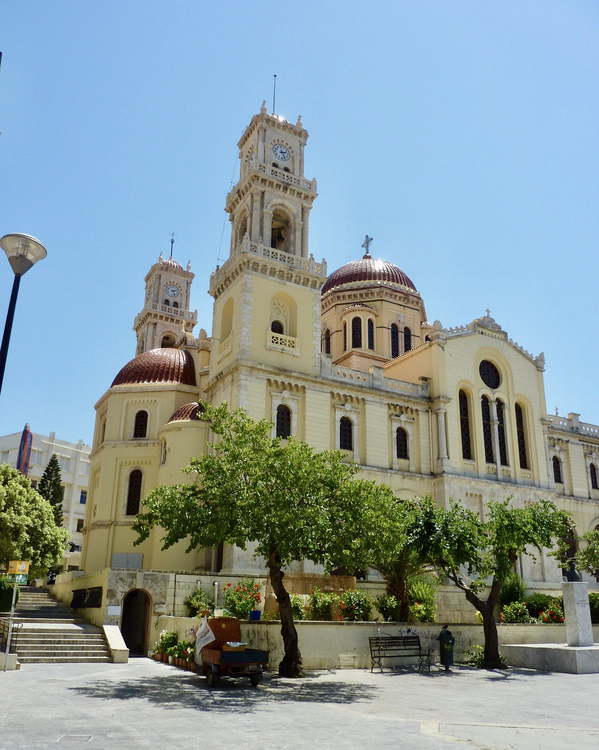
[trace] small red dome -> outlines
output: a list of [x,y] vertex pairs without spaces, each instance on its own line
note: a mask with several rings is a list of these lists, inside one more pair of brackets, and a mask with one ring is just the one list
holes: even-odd
[[174,412],[167,422],[168,423],[180,421],[190,421],[199,419],[198,415],[204,411],[204,407],[197,402],[192,402],[184,405]]
[[332,290],[348,286],[357,287],[367,287],[388,284],[401,286],[413,292],[417,291],[415,286],[406,274],[393,264],[383,260],[372,258],[369,254],[365,254],[361,259],[349,262],[331,274],[322,288],[322,295]]
[[178,270],[184,270],[183,268],[178,262],[171,258],[164,260],[162,260],[162,264]]
[[170,348],[161,348],[152,350],[139,355],[122,368],[113,381],[112,386],[151,383],[177,383],[192,386],[197,386],[195,368],[192,356],[188,351]]

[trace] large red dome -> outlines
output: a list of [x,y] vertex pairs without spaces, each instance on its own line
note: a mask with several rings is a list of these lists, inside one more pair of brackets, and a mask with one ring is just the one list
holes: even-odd
[[112,386],[151,383],[175,383],[192,386],[196,386],[195,368],[192,356],[188,351],[171,348],[161,348],[146,352],[136,357],[123,367],[113,381]]
[[369,254],[365,254],[361,259],[349,262],[331,274],[322,288],[322,295],[334,289],[345,288],[368,287],[380,285],[390,285],[403,287],[413,292],[417,291],[415,285],[400,268],[386,261],[372,258]]

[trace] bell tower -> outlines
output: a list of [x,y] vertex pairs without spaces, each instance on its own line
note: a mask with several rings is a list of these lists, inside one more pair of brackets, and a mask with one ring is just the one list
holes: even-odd
[[229,259],[211,275],[210,293],[214,298],[214,323],[210,375],[213,379],[236,363],[252,362],[266,368],[315,374],[320,372],[320,290],[326,278],[326,263],[316,261],[309,251],[309,213],[317,195],[316,181],[304,178],[304,151],[308,136],[299,117],[295,125],[275,114],[268,114],[264,102],[259,114],[255,115],[239,141],[240,180],[227,196],[225,209],[229,215],[232,227]]
[[304,150],[308,136],[299,116],[295,126],[278,115],[268,115],[264,102],[259,115],[255,115],[238,144],[240,163],[240,180],[227,197],[226,208],[232,224],[231,245],[231,255],[242,244],[245,236],[253,243],[262,242],[265,247],[303,258],[309,258],[308,241],[309,213],[316,195],[316,180],[306,180],[304,176]]
[[174,347],[182,332],[191,333],[197,322],[197,311],[191,312],[189,308],[191,283],[194,277],[189,262],[186,270],[171,257],[165,260],[161,255],[145,277],[145,298],[143,310],[136,316],[133,327],[137,338],[136,356],[152,349]]

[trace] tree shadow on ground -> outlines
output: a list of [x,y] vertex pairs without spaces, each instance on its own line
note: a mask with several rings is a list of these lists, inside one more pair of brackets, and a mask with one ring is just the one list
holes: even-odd
[[379,688],[355,684],[345,684],[326,680],[326,676],[312,675],[298,679],[287,679],[265,674],[262,684],[257,688],[252,687],[247,678],[234,679],[222,678],[216,688],[209,688],[205,679],[196,674],[171,674],[150,676],[146,678],[114,681],[105,679],[91,685],[68,688],[81,696],[102,700],[145,701],[165,708],[198,710],[203,711],[248,713],[269,704],[274,705],[294,702],[323,703],[347,705],[376,698],[380,692]]

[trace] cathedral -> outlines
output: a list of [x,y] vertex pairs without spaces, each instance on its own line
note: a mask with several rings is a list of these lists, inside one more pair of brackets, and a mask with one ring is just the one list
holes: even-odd
[[[562,417],[547,414],[544,391],[544,355],[527,352],[488,313],[451,329],[430,321],[416,282],[392,262],[372,257],[367,235],[360,256],[329,274],[324,260],[314,259],[309,246],[309,215],[317,193],[316,181],[304,177],[304,155],[308,134],[299,118],[295,125],[261,107],[238,143],[240,178],[225,200],[231,224],[230,256],[212,272],[208,290],[213,299],[212,332],[196,331],[197,313],[190,310],[191,266],[160,257],[146,276],[143,308],[135,319],[136,352],[97,403],[82,557],[82,570],[93,576],[110,569],[124,570],[145,578],[144,590],[152,597],[149,571],[179,571],[191,574],[264,574],[264,565],[249,552],[226,546],[187,553],[184,542],[163,552],[158,529],[138,547],[131,527],[146,494],[157,485],[187,481],[180,469],[207,450],[208,426],[197,418],[200,400],[242,408],[253,418],[273,421],[273,436],[298,438],[318,450],[337,449],[361,465],[364,477],[388,484],[399,498],[428,494],[442,507],[452,498],[482,515],[486,502],[509,497],[520,506],[546,498],[571,513],[578,535],[599,524],[599,427],[581,422],[578,413]],[[563,579],[552,558],[522,559],[519,572],[532,585],[557,584]],[[309,570],[309,563],[297,562],[297,570]]]

